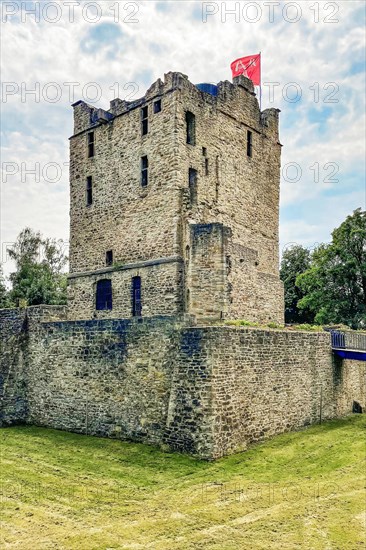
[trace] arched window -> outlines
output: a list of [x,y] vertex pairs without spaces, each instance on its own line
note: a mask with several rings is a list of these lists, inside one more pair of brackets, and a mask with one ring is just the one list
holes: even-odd
[[96,310],[112,310],[112,284],[110,279],[102,279],[97,282],[96,289]]

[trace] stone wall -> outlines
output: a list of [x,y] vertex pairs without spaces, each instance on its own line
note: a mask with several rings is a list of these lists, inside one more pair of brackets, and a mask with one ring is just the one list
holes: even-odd
[[[158,315],[175,315],[181,313],[184,307],[182,302],[184,301],[182,280],[184,275],[184,267],[181,257],[173,257],[151,262],[137,262],[133,264],[123,264],[117,268],[107,268],[101,269],[94,273],[75,276],[71,275],[68,281],[68,319],[73,320],[79,319],[106,318],[128,318],[132,316],[132,277],[141,276],[141,287],[142,315],[146,317]],[[108,311],[99,311],[95,309],[96,283],[102,279],[110,279],[112,283],[112,300],[113,308]]]
[[366,363],[359,361],[335,361],[331,350],[329,334],[251,329],[231,327],[185,328],[181,332],[180,347],[176,362],[166,440],[175,450],[184,449],[208,458],[216,458],[246,449],[252,443],[266,439],[282,432],[296,430],[304,426],[351,413],[355,400],[366,410]]
[[296,430],[304,426],[316,423],[323,419],[329,419],[351,413],[354,400],[357,396],[365,412],[366,363],[354,361],[340,362],[338,375],[329,340],[329,335],[325,333],[312,334],[304,332],[266,331],[248,330],[243,333],[240,329],[228,331],[221,330],[210,335],[214,374],[213,397],[215,401],[214,456],[220,456],[246,448],[248,444],[265,439],[281,432]]
[[[250,81],[244,77],[219,83],[216,96],[202,92],[181,73],[167,73],[163,83],[159,78],[141,99],[131,102],[115,100],[108,111],[99,110],[80,101],[74,105],[74,133],[70,141],[70,278],[69,291],[70,319],[115,318],[131,316],[130,298],[124,289],[131,284],[132,273],[127,273],[127,266],[149,262],[159,266],[151,282],[147,281],[151,271],[143,271],[146,283],[143,294],[146,301],[145,315],[191,313],[200,318],[244,318],[249,320],[283,322],[283,289],[278,270],[278,226],[279,206],[280,146],[278,131],[278,109],[261,112]],[[187,249],[194,249],[195,234],[191,227],[212,224],[226,228],[229,236],[220,244],[221,236],[216,232],[217,243],[212,237],[210,251],[221,248],[220,260],[208,257],[195,265],[191,256],[190,272],[181,271],[178,277],[172,273],[173,267],[164,260],[175,258],[184,266],[187,259]],[[116,297],[112,311],[95,312],[95,282],[105,276],[106,252],[113,250],[113,266],[109,268]],[[197,288],[191,288],[192,277],[205,280],[208,264],[217,260],[221,263],[213,278],[221,271],[219,285],[208,287],[197,296]],[[195,141],[187,144],[186,112],[195,115]],[[148,159],[148,185],[141,187],[141,157],[146,155]],[[142,136],[141,127],[142,107],[148,110],[148,133]],[[86,180],[92,177],[93,203],[86,205]],[[94,131],[95,155],[88,158],[88,135]],[[195,193],[190,192],[189,169],[196,170]],[[252,156],[247,155],[247,132],[252,134]],[[167,283],[170,289],[171,307],[164,305]],[[154,103],[161,100],[161,112],[154,112]],[[125,273],[120,273],[120,265],[126,266]]]
[[[202,93],[186,79],[182,81],[177,99],[177,119],[179,162],[178,182],[183,190],[187,187],[187,176],[190,168],[197,170],[197,200],[193,203],[186,199],[182,213],[183,244],[190,247],[191,224],[220,223],[231,231],[223,252],[226,257],[228,278],[223,293],[222,302],[229,298],[224,316],[228,319],[240,318],[249,320],[283,323],[284,313],[283,286],[279,278],[279,258],[278,241],[280,162],[281,148],[278,131],[278,109],[270,109],[261,113],[252,83],[244,77],[237,77],[232,84],[227,81],[218,83],[218,97]],[[185,111],[193,112],[196,122],[196,141],[194,146],[185,142]],[[252,133],[252,156],[247,155],[247,131]],[[202,303],[189,312],[199,314],[208,304]]]
[[[28,417],[28,380],[29,374],[33,372],[33,363],[29,364],[29,335],[35,330],[38,335],[41,321],[52,321],[66,318],[66,308],[62,306],[38,306],[26,309],[21,308],[0,310],[0,425],[25,422]],[[32,315],[32,330],[29,326],[29,315]]]
[[27,329],[26,310],[22,309],[10,309],[8,310],[0,310],[0,425],[4,425],[21,422],[25,422],[27,415],[27,391],[26,382],[27,360]]
[[50,306],[0,311],[2,358],[0,363],[2,388],[1,425],[23,422],[87,434],[127,439],[165,446],[170,449],[210,459],[246,449],[248,445],[285,431],[295,430],[310,424],[351,413],[355,400],[366,410],[365,379],[366,364],[355,361],[333,361],[329,333],[313,333],[252,329],[229,326],[193,327],[190,317],[167,316],[133,319],[104,319],[65,321],[65,309]]
[[28,374],[28,403],[29,411],[27,419],[29,423],[93,435],[106,436],[158,444],[162,441],[171,387],[171,366],[174,361],[175,339],[176,332],[171,319],[156,318],[149,320],[97,320],[51,323],[42,323],[38,331],[33,329],[30,319],[29,360],[32,366]]
[[191,224],[191,229],[189,253],[186,266],[187,300],[187,310],[193,312],[201,321],[205,319],[220,319],[224,317],[228,309],[228,292],[227,269],[225,251],[230,231],[221,224]]

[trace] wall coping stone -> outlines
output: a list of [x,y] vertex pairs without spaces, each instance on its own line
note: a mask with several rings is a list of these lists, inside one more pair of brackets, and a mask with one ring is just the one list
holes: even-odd
[[121,271],[126,271],[126,270],[142,268],[151,266],[160,265],[171,263],[182,263],[184,259],[179,256],[172,256],[174,257],[160,258],[138,262],[121,265],[106,267],[92,271],[73,273],[68,274],[68,279],[98,275],[106,273],[111,273]]

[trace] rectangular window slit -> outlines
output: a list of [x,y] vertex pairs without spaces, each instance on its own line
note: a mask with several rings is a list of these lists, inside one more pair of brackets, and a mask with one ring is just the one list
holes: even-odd
[[208,158],[205,158],[205,175],[207,176],[209,173],[209,162]]
[[87,206],[91,205],[93,201],[92,184],[92,176],[88,176],[87,178],[86,189],[86,202]]
[[160,99],[154,102],[154,114],[161,112],[162,108],[161,103],[161,99]]
[[135,316],[140,317],[142,313],[141,290],[141,278],[140,276],[136,276],[132,278],[132,314],[135,318]]
[[113,262],[113,252],[114,251],[110,250],[106,252],[106,266],[112,266]]
[[187,110],[186,115],[186,141],[188,144],[195,145],[196,138],[195,135],[195,115]]
[[141,121],[142,131],[142,135],[146,135],[148,132],[148,106],[146,106],[141,109]]
[[248,130],[247,133],[247,155],[248,157],[252,157],[252,132]]
[[142,187],[146,187],[148,184],[148,158],[147,156],[143,156],[142,158],[141,156],[141,185]]
[[95,137],[94,132],[92,132],[88,134],[88,156],[89,158],[94,157],[95,152],[94,148],[95,142]]

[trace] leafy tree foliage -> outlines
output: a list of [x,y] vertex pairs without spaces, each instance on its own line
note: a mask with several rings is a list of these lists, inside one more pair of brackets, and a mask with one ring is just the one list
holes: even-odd
[[366,327],[366,212],[357,208],[332,234],[332,242],[327,245],[320,245],[312,254],[310,269],[297,277],[296,284],[304,294],[297,306],[302,309],[308,309],[315,314],[315,322],[320,324],[333,323],[343,323],[355,328]]
[[66,276],[62,271],[68,261],[60,245],[61,243],[53,239],[43,238],[41,234],[27,227],[19,234],[15,243],[9,254],[16,264],[16,271],[9,276],[12,286],[10,297],[13,303],[17,305],[25,301],[29,305],[47,304],[56,305],[66,304]]
[[308,308],[298,309],[298,303],[304,296],[304,292],[296,284],[297,277],[309,269],[311,256],[309,250],[299,245],[286,249],[282,257],[280,272],[280,277],[284,284],[285,298],[285,323],[312,323],[314,320],[314,315]]
[[9,292],[6,286],[2,268],[1,264],[0,266],[0,308],[7,308],[12,306],[12,304],[10,298]]

